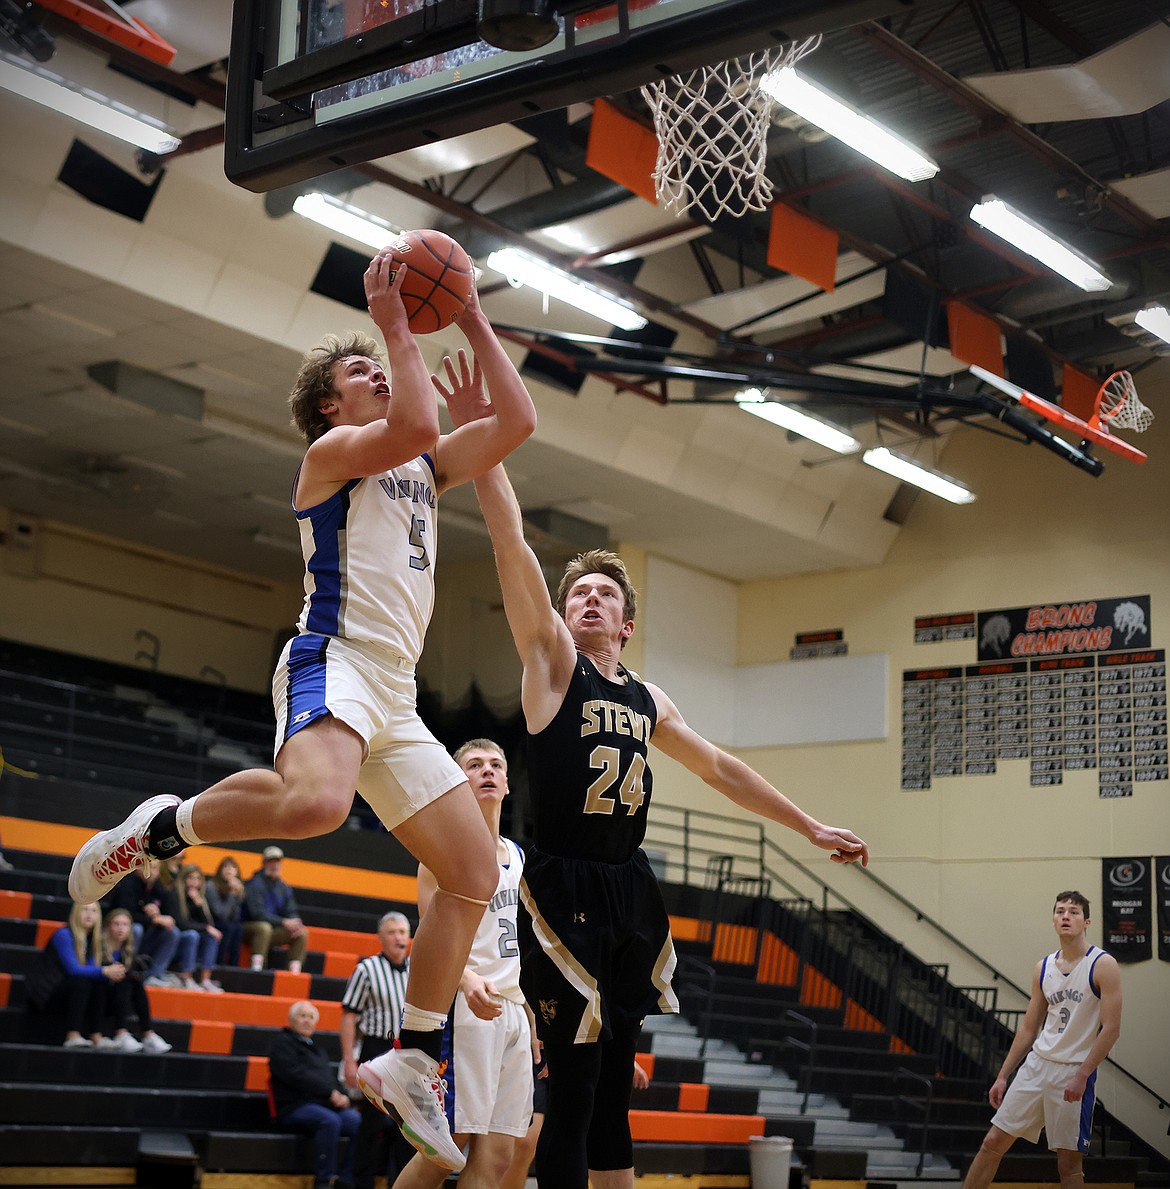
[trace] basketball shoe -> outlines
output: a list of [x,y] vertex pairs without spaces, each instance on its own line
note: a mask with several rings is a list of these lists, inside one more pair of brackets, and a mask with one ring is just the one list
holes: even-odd
[[148,865],[152,858],[144,850],[150,822],[162,810],[179,804],[182,799],[173,795],[161,795],[150,799],[140,805],[118,826],[94,835],[81,849],[73,863],[68,882],[69,894],[76,903],[85,904],[100,901],[128,872]]
[[444,1107],[445,1081],[440,1077],[438,1064],[419,1049],[392,1050],[358,1067],[358,1082],[365,1096],[380,1110],[397,1120],[405,1137],[427,1159],[455,1172],[462,1171],[466,1158],[453,1141]]

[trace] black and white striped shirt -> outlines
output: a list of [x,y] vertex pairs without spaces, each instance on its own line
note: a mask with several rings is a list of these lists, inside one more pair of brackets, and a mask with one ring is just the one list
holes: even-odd
[[358,1030],[361,1036],[396,1037],[400,1031],[402,1014],[406,994],[408,962],[396,967],[382,952],[359,961],[349,979],[341,1001],[342,1008],[358,1015]]

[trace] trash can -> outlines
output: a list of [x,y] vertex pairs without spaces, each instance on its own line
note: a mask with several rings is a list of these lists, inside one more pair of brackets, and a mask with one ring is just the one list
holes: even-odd
[[749,1142],[751,1189],[788,1189],[790,1174],[793,1143],[792,1138],[777,1136],[750,1136]]

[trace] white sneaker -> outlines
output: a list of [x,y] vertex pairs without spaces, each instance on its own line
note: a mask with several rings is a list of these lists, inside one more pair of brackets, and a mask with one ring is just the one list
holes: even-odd
[[94,1043],[94,1047],[98,1049],[109,1050],[114,1050],[120,1047],[116,1039],[110,1037],[102,1036]]
[[221,984],[209,978],[200,981],[199,985],[203,991],[215,993],[223,993],[224,989]]
[[62,1047],[67,1048],[93,1048],[94,1044],[89,1038],[78,1036],[64,1040]]
[[129,1032],[125,1032],[113,1038],[110,1042],[110,1047],[116,1050],[127,1053],[137,1053],[142,1051],[144,1047],[143,1043],[138,1040]]
[[193,978],[189,976],[179,976],[179,988],[185,990],[202,992],[205,988]]
[[146,865],[150,860],[144,849],[144,841],[151,819],[162,810],[179,804],[181,799],[173,795],[159,795],[139,805],[119,826],[94,835],[82,848],[75,859],[68,880],[69,893],[74,901],[81,904],[94,903],[106,896],[119,881],[131,871]]
[[405,1137],[427,1159],[452,1171],[462,1171],[466,1158],[453,1141],[443,1103],[446,1085],[440,1076],[437,1063],[418,1049],[392,1050],[358,1067],[358,1082],[365,1096],[380,1110],[397,1120]]
[[141,1049],[150,1054],[162,1054],[171,1051],[173,1046],[156,1033],[151,1033],[143,1037],[141,1044]]

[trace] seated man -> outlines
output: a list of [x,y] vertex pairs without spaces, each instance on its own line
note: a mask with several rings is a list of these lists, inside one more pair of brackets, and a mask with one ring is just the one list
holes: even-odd
[[[276,1038],[269,1059],[272,1096],[278,1125],[285,1130],[310,1134],[314,1151],[315,1189],[352,1186],[355,1147],[352,1141],[360,1122],[359,1112],[351,1107],[349,1098],[337,1086],[336,1067],[322,1046],[315,1043],[313,1037],[319,1017],[318,1009],[309,1001],[298,1001],[290,1008],[289,1023]],[[351,1140],[339,1165],[338,1159],[339,1141],[343,1137]]]
[[288,970],[299,974],[307,943],[307,932],[301,919],[293,890],[281,877],[283,852],[279,847],[269,846],[263,851],[262,866],[245,884],[243,938],[251,949],[251,964],[253,971],[265,968],[271,945],[286,945],[288,949]]

